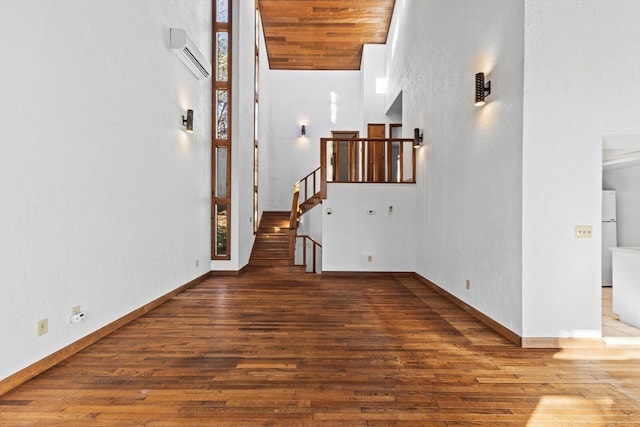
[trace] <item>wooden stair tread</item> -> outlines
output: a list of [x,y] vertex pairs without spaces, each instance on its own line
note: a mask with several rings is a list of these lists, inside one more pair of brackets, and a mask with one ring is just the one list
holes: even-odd
[[292,263],[287,259],[263,259],[257,258],[255,259],[251,259],[249,264],[252,266],[270,267],[275,266],[288,266]]
[[266,258],[275,259],[288,259],[289,251],[288,246],[286,249],[272,248],[258,249],[254,249],[253,253],[253,257],[262,259]]
[[288,233],[260,233],[256,235],[256,239],[260,241],[288,241]]
[[288,234],[289,230],[289,227],[266,227],[260,226],[257,231],[261,233],[262,234]]
[[302,213],[306,212],[317,205],[322,203],[322,200],[320,196],[320,193],[316,193],[300,204],[300,208],[302,212]]
[[280,249],[284,249],[288,250],[289,246],[289,242],[285,242],[257,242],[254,246],[254,250],[261,250]]

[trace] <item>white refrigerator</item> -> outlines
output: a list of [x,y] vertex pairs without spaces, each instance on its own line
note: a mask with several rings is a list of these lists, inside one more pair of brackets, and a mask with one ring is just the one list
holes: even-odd
[[612,190],[604,190],[602,193],[602,243],[602,286],[612,286],[612,252],[608,249],[617,246],[616,213],[616,192]]

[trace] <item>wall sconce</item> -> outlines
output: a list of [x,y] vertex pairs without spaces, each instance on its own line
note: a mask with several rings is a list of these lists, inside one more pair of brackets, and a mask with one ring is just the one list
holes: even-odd
[[182,123],[184,127],[185,125],[185,130],[188,134],[193,132],[193,110],[189,109],[187,110],[187,114],[186,116],[182,115]]
[[484,76],[485,77],[483,72],[475,74],[475,106],[481,106],[485,104],[485,97],[491,94],[491,81],[487,81],[485,84]]
[[414,128],[414,139],[413,146],[414,148],[418,148],[422,146],[423,136],[423,134],[421,133],[419,128]]
[[300,134],[301,137],[305,137],[306,135],[306,127],[305,125],[301,125],[301,129]]

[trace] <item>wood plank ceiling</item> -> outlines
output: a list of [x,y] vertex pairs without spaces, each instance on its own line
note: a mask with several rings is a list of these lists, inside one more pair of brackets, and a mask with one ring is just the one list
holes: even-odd
[[257,0],[262,22],[270,68],[280,70],[358,70],[360,66],[363,44],[380,44],[386,42],[395,0]]

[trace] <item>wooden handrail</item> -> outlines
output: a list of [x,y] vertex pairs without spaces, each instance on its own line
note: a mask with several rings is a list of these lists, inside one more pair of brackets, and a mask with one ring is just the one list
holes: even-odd
[[311,241],[315,245],[319,247],[322,247],[322,244],[313,239],[311,236],[307,235],[296,235],[296,237],[305,238]]
[[298,214],[299,210],[298,206],[299,196],[299,187],[296,185],[294,189],[291,211],[289,221],[289,247],[290,263],[291,265],[295,264],[295,248],[296,236],[298,221]]
[[349,139],[335,138],[321,138],[320,167],[320,198],[326,198],[326,182],[373,183],[416,183],[416,178],[415,166],[416,162],[415,150],[413,146],[413,139],[405,138],[353,138]]
[[316,261],[317,257],[317,253],[316,248],[322,248],[322,245],[309,236],[307,235],[296,235],[295,238],[303,238],[303,265],[307,266],[306,265],[307,255],[306,246],[306,241],[309,240],[312,242],[313,246],[312,252],[313,250],[312,272],[315,273],[317,272],[317,263]]
[[296,229],[297,227],[298,218],[299,196],[299,190],[296,188],[294,188],[293,198],[292,202],[292,206],[289,221],[289,228],[292,229]]

